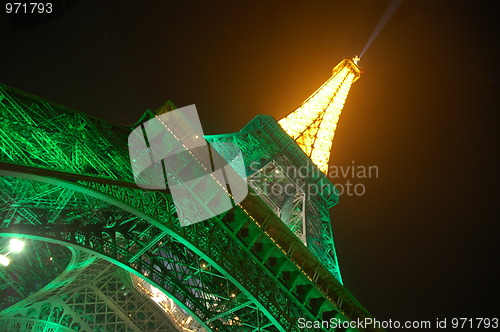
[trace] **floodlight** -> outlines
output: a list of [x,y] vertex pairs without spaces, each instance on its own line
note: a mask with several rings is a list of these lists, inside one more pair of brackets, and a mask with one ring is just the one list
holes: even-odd
[[7,256],[0,254],[0,264],[5,265],[3,266],[8,266],[10,264],[10,260]]
[[11,252],[19,252],[23,249],[25,244],[24,241],[17,239],[14,238],[10,240],[10,243],[9,248]]

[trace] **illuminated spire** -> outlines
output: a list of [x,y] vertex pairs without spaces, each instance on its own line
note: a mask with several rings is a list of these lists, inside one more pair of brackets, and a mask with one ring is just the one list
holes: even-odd
[[332,76],[299,107],[295,111],[278,121],[281,126],[297,143],[318,167],[325,174],[328,170],[328,164],[333,138],[335,134],[337,123],[352,83],[356,81],[361,75],[361,71],[357,65],[359,59],[357,56],[352,59],[343,59],[333,70]]

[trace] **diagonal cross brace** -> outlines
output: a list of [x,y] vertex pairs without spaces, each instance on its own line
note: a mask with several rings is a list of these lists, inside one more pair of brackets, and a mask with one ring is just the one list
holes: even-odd
[[159,234],[147,244],[132,257],[129,259],[129,263],[133,263],[134,262],[138,259],[146,252],[152,247],[155,245],[167,235],[167,232],[162,232]]
[[242,305],[236,306],[226,311],[207,320],[205,323],[208,323],[219,319],[225,316],[243,308],[249,306],[253,304],[253,302],[251,301],[247,301],[247,302],[240,304]]

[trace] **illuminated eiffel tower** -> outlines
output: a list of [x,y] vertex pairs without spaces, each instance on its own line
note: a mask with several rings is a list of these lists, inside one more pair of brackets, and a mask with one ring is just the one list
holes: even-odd
[[[233,142],[243,151],[250,194],[232,210],[202,222],[181,228],[169,191],[142,190],[134,182],[128,153],[127,138],[133,128],[119,127],[10,87],[0,86],[0,257],[7,266],[0,266],[0,331],[299,331],[299,322],[337,319],[341,321],[361,320],[372,317],[343,286],[334,247],[329,211],[338,201],[338,192],[325,175],[335,125],[351,84],[361,75],[355,61],[347,59],[334,68],[332,77],[299,108],[278,122],[269,116],[259,115],[239,132],[232,134],[206,136],[207,141],[216,148],[220,142]],[[7,253],[9,238],[23,238],[26,244],[23,253]],[[137,125],[176,107],[169,102],[155,112],[147,111]],[[300,331],[318,331],[313,326]]]
[[303,103],[298,109],[279,121],[279,123],[283,128],[297,143],[318,167],[322,172],[327,172],[333,139],[339,118],[351,86],[362,74],[357,64],[360,58],[356,57],[352,59],[345,59],[334,68],[331,78],[326,82]]

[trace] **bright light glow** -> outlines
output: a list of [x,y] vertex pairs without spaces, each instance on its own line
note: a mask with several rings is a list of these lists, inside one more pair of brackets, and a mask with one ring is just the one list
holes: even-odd
[[24,241],[17,239],[14,238],[10,240],[9,248],[11,252],[19,252],[23,250],[25,244]]
[[188,332],[205,332],[205,329],[201,327],[197,321],[193,320],[191,316],[185,312],[170,298],[157,288],[153,286],[143,279],[136,276],[132,275],[133,284],[136,289],[148,297],[153,301],[169,316],[170,320],[177,327],[179,331]]
[[316,91],[298,108],[287,116],[281,119],[279,123],[289,136],[294,139],[301,148],[311,159],[314,163],[323,173],[327,173],[328,169],[328,163],[333,139],[339,118],[352,83],[360,77],[361,72],[358,66],[354,63],[360,60],[355,58],[353,60],[349,59],[345,59],[338,64],[333,70],[331,78]]
[[5,265],[3,266],[8,266],[10,264],[10,260],[7,256],[0,254],[0,264]]

